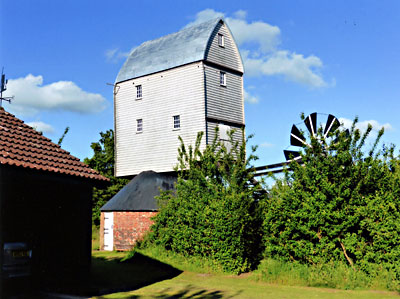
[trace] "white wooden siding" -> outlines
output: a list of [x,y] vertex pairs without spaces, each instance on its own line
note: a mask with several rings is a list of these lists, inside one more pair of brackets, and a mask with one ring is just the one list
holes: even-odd
[[[151,170],[158,172],[172,171],[177,162],[177,150],[180,144],[178,138],[179,134],[183,139],[186,145],[193,144],[199,131],[205,131],[204,71],[202,61],[180,67],[120,83],[115,96],[115,122],[116,144],[116,176],[136,175],[142,171]],[[173,115],[180,115],[181,129],[173,130]],[[136,133],[136,119],[143,119],[143,133]],[[136,85],[142,85],[142,99],[136,100]],[[205,146],[205,137],[201,146]]]
[[244,124],[243,97],[243,86],[242,88],[243,81],[241,75],[231,72],[225,71],[226,75],[226,86],[221,86],[219,77],[220,73],[220,69],[210,66],[205,66],[206,97],[206,105],[207,109],[206,113],[207,117]]
[[[240,56],[239,51],[233,38],[229,30],[225,24],[219,23],[216,27],[212,34],[208,46],[207,44],[206,55],[205,60],[220,65],[224,66],[237,71],[244,72],[243,67]],[[224,47],[218,46],[218,32],[224,36]]]
[[[208,144],[212,144],[216,134],[216,128],[219,124],[215,122],[207,121],[207,134]],[[242,130],[240,127],[234,126],[231,125],[230,128],[231,130],[235,130],[233,134],[233,141],[238,141],[239,143],[242,142]]]

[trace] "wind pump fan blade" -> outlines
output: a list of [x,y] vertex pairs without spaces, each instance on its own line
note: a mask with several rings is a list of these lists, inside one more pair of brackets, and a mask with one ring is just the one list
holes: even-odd
[[301,157],[299,152],[295,151],[288,150],[284,150],[284,154],[287,161],[292,160],[292,159],[295,160],[299,159]]
[[307,117],[304,121],[305,124],[308,130],[314,138],[316,136],[317,130],[317,113],[315,112],[307,116]]
[[292,146],[302,146],[307,145],[306,140],[306,139],[304,136],[295,125],[293,125],[291,130],[291,134],[290,143]]
[[324,138],[326,138],[329,133],[329,132],[334,131],[340,126],[340,123],[336,117],[330,114],[328,116],[327,122],[325,126],[324,133]]
[[[347,128],[344,132],[346,138],[348,138],[350,135],[350,130],[348,129]],[[336,137],[333,141],[333,143],[338,143],[339,139],[339,137]]]

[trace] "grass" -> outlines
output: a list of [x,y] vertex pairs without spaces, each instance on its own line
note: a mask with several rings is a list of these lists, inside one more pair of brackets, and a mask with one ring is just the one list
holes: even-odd
[[150,247],[146,247],[141,249],[136,249],[130,252],[137,252],[150,257],[154,258],[163,263],[171,265],[183,271],[197,272],[202,273],[217,273],[221,274],[224,273],[221,267],[216,263],[209,259],[199,257],[189,256],[184,256],[180,254],[175,253],[171,251],[168,251],[161,247],[155,246]]
[[[93,264],[94,269],[101,275],[93,278],[100,284],[108,287],[108,295],[93,297],[98,299],[107,298],[398,298],[399,294],[395,292],[364,290],[342,290],[329,288],[301,286],[305,283],[299,279],[300,273],[310,271],[303,268],[288,269],[288,265],[275,264],[271,261],[264,261],[259,270],[239,276],[213,272],[214,267],[209,261],[192,258],[188,259],[178,255],[166,252],[159,248],[149,248],[140,250],[124,262],[120,262],[126,257],[125,253],[94,252],[94,259],[100,264]],[[167,280],[160,277],[154,277],[154,273],[162,272],[163,267],[169,267],[175,271]],[[135,264],[146,258],[150,260],[140,266]],[[124,291],[117,292],[118,286],[125,286]],[[320,281],[324,282],[330,278],[321,276]],[[270,277],[270,283],[266,283],[266,276]],[[153,268],[148,268],[149,261],[153,264]],[[134,280],[139,278],[143,279],[141,283]],[[297,286],[288,285],[296,282]],[[318,286],[327,286],[326,283]],[[318,271],[313,274],[318,276]],[[289,274],[283,274],[286,270]],[[319,281],[314,277],[314,281]],[[129,283],[131,287],[129,292]]]
[[270,259],[265,259],[260,265],[256,271],[254,271],[253,276],[256,280],[272,283],[301,286],[321,287],[341,289],[364,290],[368,289],[379,290],[399,290],[399,283],[391,273],[384,269],[381,269],[376,276],[370,276],[361,271],[356,271],[347,265],[340,263],[331,263],[319,265],[307,265],[278,261]]
[[95,292],[100,294],[113,292],[115,290],[130,290],[139,288],[163,280],[172,278],[180,274],[182,271],[141,254],[137,253],[129,259],[125,259],[127,253],[121,252],[114,252],[94,251],[92,254],[92,268],[90,289],[91,289],[92,294],[95,289]]
[[[361,271],[356,271],[346,264],[340,263],[331,263],[318,265],[307,265],[296,263],[279,261],[271,259],[264,259],[257,269],[251,273],[252,280],[293,286],[322,287],[349,290],[369,290],[396,291],[400,290],[400,284],[395,275],[382,268],[377,271],[375,276],[367,274]],[[170,252],[158,247],[152,247],[136,250],[145,255],[155,258],[161,262],[171,265],[184,271],[198,272],[203,273],[223,273],[222,269],[216,264],[209,260],[196,257],[184,257],[176,253]]]
[[99,250],[100,248],[100,242],[99,227],[95,225],[92,225],[92,250]]

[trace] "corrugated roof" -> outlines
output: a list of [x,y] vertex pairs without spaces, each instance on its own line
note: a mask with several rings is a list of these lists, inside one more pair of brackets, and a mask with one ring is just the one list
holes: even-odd
[[103,181],[108,181],[109,179],[101,175],[97,172],[63,149],[59,146],[13,115],[5,111],[4,108],[0,107],[0,164],[3,164],[40,170]]
[[160,190],[174,190],[177,177],[166,174],[150,171],[142,172],[134,178],[101,208],[102,212],[110,211],[153,211],[158,210],[157,200],[154,198],[160,194]]
[[208,43],[213,31],[219,22],[224,20],[218,18],[186,28],[176,33],[170,34],[157,39],[145,42],[131,52],[120,71],[116,79],[116,83],[146,75],[164,70],[205,59],[205,54]]

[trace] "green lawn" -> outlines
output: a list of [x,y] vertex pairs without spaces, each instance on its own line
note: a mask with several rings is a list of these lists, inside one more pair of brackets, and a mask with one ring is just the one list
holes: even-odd
[[117,293],[95,298],[394,298],[399,296],[394,293],[384,292],[362,291],[347,291],[331,289],[318,288],[296,287],[259,283],[249,280],[248,277],[235,277],[216,275],[204,275],[196,273],[184,272],[177,277],[150,285],[134,291]]
[[[109,295],[98,296],[93,298],[209,298],[396,298],[400,297],[396,292],[372,291],[351,291],[321,288],[298,287],[264,283],[256,281],[252,274],[244,274],[239,276],[219,274],[209,274],[187,271],[182,271],[138,253],[133,258],[121,263],[121,259],[127,254],[111,252],[93,252],[92,288]],[[117,292],[123,290],[126,292]]]

